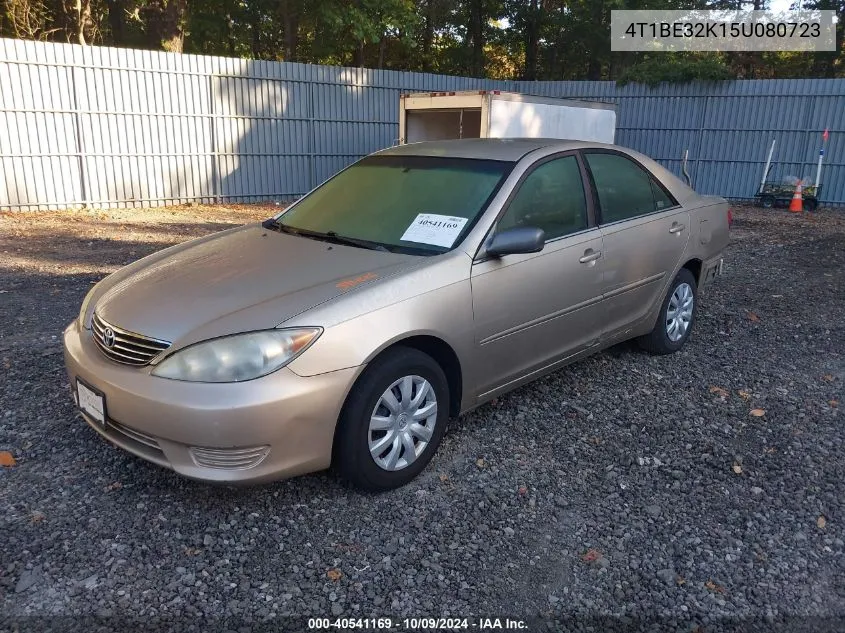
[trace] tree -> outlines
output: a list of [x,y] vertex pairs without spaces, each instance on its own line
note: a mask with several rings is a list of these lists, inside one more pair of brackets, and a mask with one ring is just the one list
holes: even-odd
[[804,0],[804,7],[837,11],[837,53],[681,53],[611,52],[610,17],[613,9],[765,8],[770,0],[190,0],[59,0],[0,0],[0,36],[266,59],[433,72],[466,76],[532,80],[605,79],[654,83],[726,78],[836,77],[844,75],[845,0]]
[[145,26],[149,46],[166,51],[179,53],[183,52],[186,32],[187,14],[187,0],[147,0],[138,13]]

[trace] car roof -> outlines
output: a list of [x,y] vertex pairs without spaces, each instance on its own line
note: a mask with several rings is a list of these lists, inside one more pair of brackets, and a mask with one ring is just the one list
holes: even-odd
[[696,192],[667,169],[649,157],[629,148],[617,145],[586,141],[545,138],[490,138],[482,139],[474,138],[455,140],[427,141],[394,146],[375,153],[374,155],[434,156],[443,157],[496,160],[517,162],[531,152],[542,149],[551,152],[560,152],[579,149],[610,149],[618,151],[636,160],[650,171],[663,185],[667,187],[680,204],[685,204],[692,198],[699,197]]
[[570,140],[543,138],[474,138],[468,139],[418,142],[394,146],[378,152],[379,155],[400,155],[433,156],[510,161],[516,162],[532,151],[547,148],[553,148],[560,151],[589,147],[615,147],[611,145]]

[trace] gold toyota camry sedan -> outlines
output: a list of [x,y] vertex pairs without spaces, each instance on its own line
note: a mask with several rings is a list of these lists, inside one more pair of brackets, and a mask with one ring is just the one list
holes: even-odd
[[637,338],[650,353],[673,353],[685,344],[695,323],[698,292],[722,271],[721,252],[728,242],[731,212],[724,198],[699,195],[651,159],[622,147],[561,140],[525,139],[509,140],[476,139],[403,145],[378,152],[343,170],[284,211],[262,223],[220,232],[157,252],[110,275],[92,289],[64,334],[65,358],[74,398],[86,422],[107,440],[143,458],[191,478],[222,482],[257,482],[333,468],[348,482],[371,491],[405,485],[431,461],[450,419],[571,362],[626,339]]

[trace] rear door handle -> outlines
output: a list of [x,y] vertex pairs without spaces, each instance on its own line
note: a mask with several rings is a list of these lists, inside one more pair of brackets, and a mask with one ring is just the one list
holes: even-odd
[[677,234],[685,230],[685,225],[676,223],[673,223],[669,230],[669,233],[673,234]]
[[587,249],[584,254],[579,260],[579,262],[585,264],[593,262],[601,257],[602,254],[601,251],[595,251],[592,249]]

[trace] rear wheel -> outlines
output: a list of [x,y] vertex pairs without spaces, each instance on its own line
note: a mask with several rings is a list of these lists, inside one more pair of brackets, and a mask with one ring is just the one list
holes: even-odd
[[816,210],[817,206],[817,200],[813,199],[803,199],[803,207],[804,211],[812,212]]
[[676,276],[668,291],[661,307],[660,314],[652,332],[640,338],[638,343],[646,350],[654,354],[666,354],[673,353],[681,349],[689,337],[694,323],[697,307],[697,284],[694,276],[687,268],[682,268]]
[[765,208],[772,208],[774,205],[774,198],[771,196],[762,196],[760,199],[761,206]]
[[372,363],[353,388],[343,409],[334,446],[334,466],[344,480],[363,490],[382,491],[403,486],[419,474],[432,458],[443,436],[448,418],[449,402],[448,382],[442,369],[432,358],[416,349],[398,347],[387,352]]

